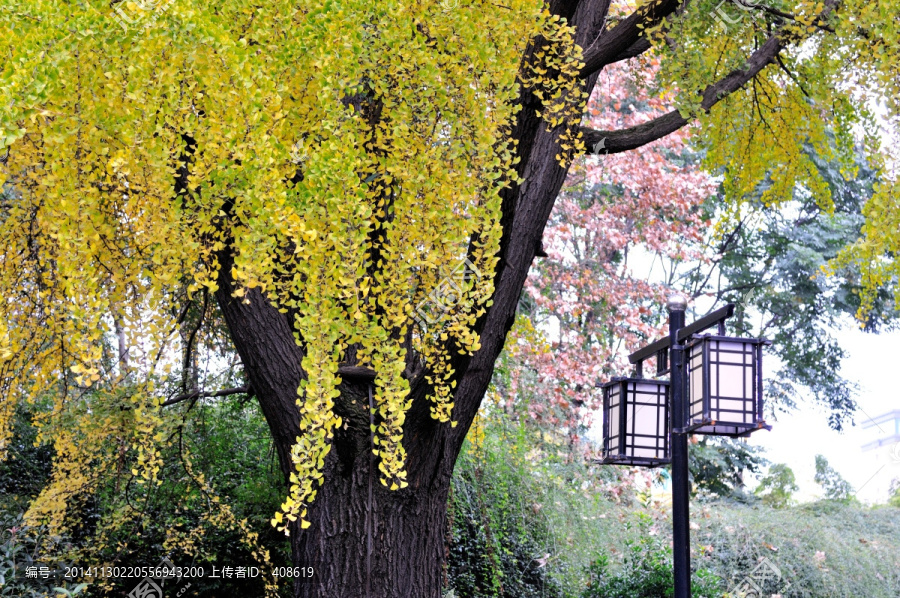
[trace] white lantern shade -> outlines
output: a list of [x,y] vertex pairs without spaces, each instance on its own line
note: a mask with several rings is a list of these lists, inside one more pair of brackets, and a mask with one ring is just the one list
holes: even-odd
[[699,434],[733,436],[745,436],[758,429],[769,428],[762,417],[762,347],[770,342],[763,339],[748,339],[720,336],[696,335],[687,343],[687,374],[686,378],[689,416],[686,430]]
[[669,463],[669,409],[668,404],[669,382],[634,378],[617,378],[603,385],[604,418],[603,429],[603,452],[600,462],[606,464],[637,465],[653,467]]

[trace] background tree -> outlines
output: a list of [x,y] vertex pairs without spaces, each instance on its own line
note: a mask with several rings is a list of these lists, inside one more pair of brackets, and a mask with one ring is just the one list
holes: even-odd
[[765,476],[760,479],[760,482],[755,491],[764,503],[776,508],[787,507],[790,503],[793,495],[798,489],[793,471],[787,465],[778,463],[771,466]]
[[827,499],[835,500],[845,502],[850,500],[853,494],[852,486],[833,468],[829,464],[826,458],[821,455],[816,455],[815,460],[815,474],[814,478],[815,482],[823,488]]
[[[822,207],[803,184],[792,189],[790,202],[774,210],[762,198],[772,184],[767,176],[732,210],[722,210],[722,193],[704,206],[717,225],[718,233],[707,237],[708,263],[673,264],[673,279],[686,286],[694,297],[708,297],[737,304],[736,316],[728,323],[736,334],[771,338],[778,365],[767,378],[767,401],[773,412],[790,409],[803,400],[805,391],[828,412],[831,427],[840,431],[855,413],[854,385],[842,377],[840,369],[845,354],[833,332],[853,324],[852,319],[861,308],[865,292],[861,280],[863,274],[855,264],[847,263],[838,268],[833,267],[842,251],[847,251],[863,232],[865,205],[875,196],[878,178],[859,148],[850,172],[832,160],[825,160],[810,150],[808,157],[828,189],[833,203]],[[873,307],[862,324],[870,333],[895,326],[897,313],[888,289],[882,288],[870,300]],[[822,274],[830,266],[832,276]]]
[[[491,378],[550,212],[573,157],[586,147],[624,153],[664,137],[697,119],[707,168],[723,173],[727,199],[744,197],[765,174],[773,183],[762,199],[778,203],[801,183],[825,206],[831,195],[803,148],[849,165],[854,126],[866,123],[865,101],[885,99],[890,115],[898,114],[897,42],[890,3],[803,2],[770,10],[758,6],[723,34],[709,2],[655,0],[632,5],[599,0],[475,4],[448,11],[441,2],[331,5],[227,2],[207,7],[173,2],[124,32],[98,0],[75,5],[25,0],[0,14],[0,141],[5,149],[0,268],[0,379],[4,390],[0,434],[5,447],[15,405],[48,396],[48,408],[36,417],[39,442],[54,443],[53,480],[32,503],[27,516],[60,529],[106,475],[129,473],[149,491],[160,482],[164,449],[174,446],[180,422],[160,408],[201,396],[254,393],[269,426],[288,492],[272,523],[291,534],[294,564],[320,566],[318,583],[294,585],[295,595],[438,596],[449,475]],[[672,93],[671,110],[646,122],[609,130],[580,129],[586,98],[606,66],[629,59],[640,73],[648,56],[659,58],[659,82],[636,82]],[[173,377],[187,387],[197,379],[189,317],[222,319],[241,366],[242,385],[164,394]],[[252,549],[255,534],[225,505],[209,499],[219,521],[243,531]],[[205,496],[215,496],[214,483],[198,473],[189,476]],[[193,471],[188,448],[179,446],[183,471]],[[896,198],[879,192],[876,200],[886,209]]]
[[[850,325],[861,304],[860,272],[849,264],[824,277],[821,271],[860,236],[864,219],[861,211],[874,192],[877,175],[857,148],[854,172],[841,173],[839,163],[809,155],[834,199],[831,208],[820,207],[804,185],[796,185],[784,207],[768,205],[760,198],[772,184],[767,174],[738,204],[729,204],[716,178],[699,170],[700,155],[690,149],[691,138],[683,131],[646,146],[640,154],[603,155],[573,164],[542,237],[546,254],[533,265],[519,309],[520,316],[495,377],[497,400],[508,415],[525,417],[548,435],[567,430],[570,448],[590,427],[600,405],[598,383],[630,369],[623,355],[666,333],[661,298],[669,287],[682,288],[706,307],[714,308],[728,301],[737,304],[736,317],[729,323],[735,334],[773,338],[777,369],[766,376],[766,404],[770,416],[794,408],[807,392],[828,410],[830,425],[839,430],[855,414],[854,386],[839,374],[844,354],[833,331]],[[743,442],[721,439],[700,441],[690,455],[695,489],[705,495],[752,500],[743,490],[743,476],[765,464],[758,452]],[[608,67],[587,108],[591,126],[609,128],[654,116],[662,99],[652,99],[630,80],[631,71],[620,64]],[[882,289],[864,325],[871,333],[897,323],[889,293]]]
[[[659,306],[667,288],[662,282],[651,282],[641,266],[633,267],[633,254],[653,255],[660,259],[699,259],[702,222],[698,208],[714,190],[710,178],[699,170],[681,131],[647,146],[641,153],[596,156],[575,162],[551,214],[542,239],[543,258],[536,261],[527,279],[519,310],[522,318],[512,331],[503,369],[508,375],[495,376],[496,393],[509,416],[519,412],[548,431],[565,431],[572,446],[591,423],[590,414],[599,408],[600,392],[596,385],[627,367],[622,352],[660,334],[662,322]],[[589,123],[600,128],[625,127],[661,114],[665,99],[650,96],[644,88],[631,81],[633,71],[622,65],[612,65],[597,85],[588,107]],[[657,69],[651,65],[641,76],[654,77]]]
[[722,497],[746,502],[752,500],[752,495],[745,490],[745,475],[750,474],[758,474],[767,461],[761,455],[762,449],[739,440],[735,440],[704,437],[691,447],[689,458],[692,486],[695,496],[705,498]]

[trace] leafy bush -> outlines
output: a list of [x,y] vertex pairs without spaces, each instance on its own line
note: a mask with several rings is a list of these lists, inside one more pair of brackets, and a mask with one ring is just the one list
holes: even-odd
[[552,540],[547,522],[533,501],[534,478],[529,479],[527,470],[516,457],[523,457],[515,451],[524,439],[520,436],[520,444],[511,444],[514,450],[504,456],[491,449],[483,451],[485,439],[481,436],[478,448],[468,445],[454,475],[448,512],[449,532],[446,571],[454,595],[467,598],[508,597],[522,598],[562,596],[558,582],[548,575],[547,561],[548,545]]
[[[671,548],[661,540],[658,534],[651,534],[651,519],[647,514],[639,513],[637,519],[640,536],[638,540],[626,540],[623,564],[617,569],[613,569],[608,556],[600,555],[589,566],[590,581],[581,598],[666,598],[674,595],[673,559]],[[707,570],[700,568],[692,573],[692,597],[697,598],[717,598],[721,596],[723,581]]]
[[[663,598],[671,593],[671,519],[669,506],[646,490],[650,472],[596,466],[562,442],[519,422],[516,426],[486,417],[473,429],[453,476],[447,585],[455,597],[534,596],[584,598],[644,596]],[[742,582],[751,581],[770,594],[781,592],[783,598],[897,598],[900,594],[900,518],[895,507],[868,508],[858,503],[827,500],[793,507],[787,501],[789,475],[773,466],[769,471],[774,489],[784,487],[776,509],[764,498],[775,492],[763,491],[763,500],[745,503],[732,499],[691,501],[691,529],[694,597],[737,598]]]
[[[79,596],[88,584],[77,584],[61,579],[66,563],[61,560],[43,557],[49,546],[54,553],[59,545],[68,543],[68,538],[49,535],[44,528],[27,526],[23,521],[21,515],[0,507],[0,596],[22,598],[42,598],[46,596]],[[29,567],[46,567],[36,577],[30,578],[27,574]]]
[[737,588],[743,579],[754,576],[754,571],[768,570],[767,581],[759,584],[767,595],[780,593],[785,598],[842,598],[846,597],[895,598],[900,595],[900,519],[895,508],[887,507],[867,508],[859,504],[826,500],[815,503],[777,509],[760,506],[755,507],[737,506],[731,503],[713,503],[693,511],[692,516],[699,529],[692,531],[697,565],[710,570],[725,579],[729,588]]
[[[24,567],[32,563],[48,565],[57,570],[64,562],[86,566],[114,565],[119,567],[160,565],[164,556],[179,566],[205,566],[208,574],[212,565],[255,566],[268,573],[248,547],[244,532],[232,524],[246,518],[246,528],[260,534],[256,543],[269,553],[272,566],[290,565],[290,543],[269,525],[269,519],[286,492],[265,422],[255,403],[235,401],[201,402],[176,407],[184,417],[183,439],[178,436],[163,450],[162,485],[141,484],[131,475],[128,460],[104,478],[93,493],[69,504],[63,532],[25,526],[20,514],[49,481],[51,449],[47,445],[34,446],[35,432],[28,413],[17,414],[8,459],[0,465],[0,569],[0,596],[56,596],[54,587],[63,580],[25,580]],[[208,577],[191,580],[191,596],[263,595],[261,578],[215,579]],[[82,592],[87,596],[126,595],[140,580],[132,579],[83,579],[91,583]],[[188,450],[195,474],[202,474],[223,502],[230,505],[233,518],[226,522],[218,505],[188,472],[183,460]],[[285,582],[280,589],[286,597],[291,591]],[[69,581],[68,590],[79,586]]]
[[[12,434],[6,449],[6,459],[0,459],[0,501],[8,507],[10,503],[32,498],[38,494],[50,476],[53,451],[51,447],[45,444],[35,446],[37,431],[31,422],[33,414],[18,406],[13,416],[12,423]],[[5,505],[0,504],[0,509]]]
[[[290,565],[289,542],[268,523],[284,496],[285,486],[272,449],[271,437],[256,403],[232,400],[185,405],[186,416],[182,442],[174,442],[163,454],[164,463],[163,484],[157,488],[136,484],[127,489],[125,499],[110,484],[98,491],[98,500],[110,519],[122,512],[136,521],[102,528],[103,544],[97,542],[100,533],[91,537],[87,545],[90,555],[85,561],[108,562],[114,560],[118,565],[158,566],[164,556],[177,566],[204,566],[207,574],[203,579],[191,579],[190,595],[202,598],[229,595],[264,596],[263,578],[214,578],[209,576],[212,566],[257,566],[265,575],[270,573],[253,554],[246,541],[246,534],[233,523],[245,519],[247,529],[259,534],[257,544],[269,553],[272,566]],[[97,583],[89,589],[92,596],[124,595],[136,585],[136,579],[119,579],[102,588]],[[216,497],[229,505],[234,518],[226,519]],[[210,495],[194,478],[201,474],[215,493]],[[183,454],[190,454],[193,476],[185,466]],[[284,597],[290,594],[289,583],[281,583],[279,589]]]

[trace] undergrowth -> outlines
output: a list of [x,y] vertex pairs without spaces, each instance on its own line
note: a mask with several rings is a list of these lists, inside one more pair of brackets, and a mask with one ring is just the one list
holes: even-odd
[[[648,486],[656,473],[593,465],[578,446],[528,425],[484,416],[475,424],[455,470],[450,502],[445,595],[463,598],[500,597],[622,598],[663,597],[670,581],[671,525],[669,504],[651,497]],[[774,509],[762,501],[707,501],[693,501],[691,529],[694,596],[705,598],[780,594],[784,598],[897,598],[900,594],[900,509],[890,506],[868,507],[852,502],[826,501]]]

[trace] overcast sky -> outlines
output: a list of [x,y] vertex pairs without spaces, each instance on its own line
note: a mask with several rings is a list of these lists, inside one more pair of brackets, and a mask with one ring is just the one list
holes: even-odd
[[900,477],[900,449],[890,445],[879,451],[862,451],[861,446],[889,433],[885,426],[863,429],[863,423],[882,414],[900,408],[900,359],[900,332],[875,335],[849,328],[836,334],[847,354],[842,371],[845,377],[859,385],[858,403],[860,408],[855,417],[856,425],[839,434],[828,427],[826,413],[808,404],[800,405],[796,413],[782,414],[777,422],[771,422],[774,430],[756,432],[751,442],[766,448],[766,457],[773,461],[787,463],[796,474],[800,488],[797,499],[809,500],[821,495],[821,488],[813,482],[815,454],[823,454],[829,462],[856,490],[858,498],[865,502],[886,502],[891,479]]

